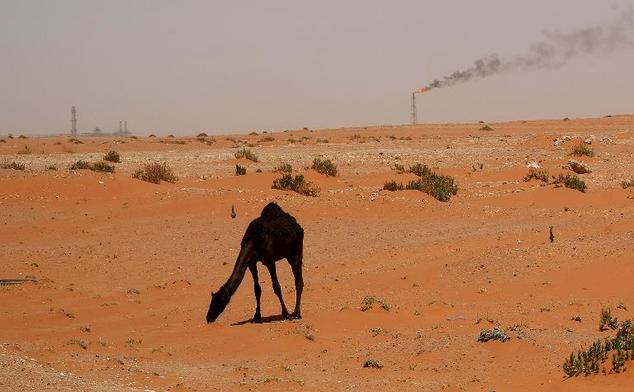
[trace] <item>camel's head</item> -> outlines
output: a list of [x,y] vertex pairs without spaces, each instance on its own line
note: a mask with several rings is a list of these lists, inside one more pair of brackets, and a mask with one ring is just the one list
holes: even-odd
[[224,310],[229,302],[225,292],[222,288],[218,293],[211,293],[211,300],[210,304],[206,318],[207,322],[210,323],[214,322]]

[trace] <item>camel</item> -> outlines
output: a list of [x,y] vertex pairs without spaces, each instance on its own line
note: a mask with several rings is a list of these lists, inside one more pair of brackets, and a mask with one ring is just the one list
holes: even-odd
[[[224,285],[215,293],[211,292],[212,298],[206,318],[208,323],[214,322],[224,310],[243,279],[247,268],[249,269],[253,277],[256,308],[252,321],[256,323],[262,322],[260,307],[261,288],[259,283],[256,263],[259,261],[266,266],[271,276],[273,289],[280,301],[282,315],[285,319],[292,318],[297,319],[301,318],[301,297],[303,289],[302,266],[303,242],[303,230],[294,217],[283,211],[276,203],[271,202],[262,209],[261,215],[250,223],[242,239],[241,248],[231,275]],[[296,300],[294,311],[290,315],[283,300],[281,288],[277,276],[275,263],[284,258],[288,259],[295,280]]]

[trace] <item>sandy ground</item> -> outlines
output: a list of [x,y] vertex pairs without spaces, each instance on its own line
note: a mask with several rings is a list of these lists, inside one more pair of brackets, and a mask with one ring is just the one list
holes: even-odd
[[[0,390],[152,391],[351,390],[378,391],[622,391],[634,388],[634,362],[625,373],[565,379],[561,366],[568,354],[614,332],[598,331],[600,308],[609,306],[619,319],[634,318],[634,188],[623,189],[619,183],[634,176],[634,116],[617,116],[609,118],[495,123],[490,131],[480,130],[481,124],[454,124],[279,132],[273,134],[218,136],[201,141],[191,138],[79,138],[2,138],[0,160],[25,163],[27,171],[0,169],[0,279],[32,277],[37,282],[0,287]],[[283,321],[265,269],[260,268],[264,324],[249,324],[255,307],[250,274],[216,323],[207,325],[204,319],[212,292],[229,277],[245,229],[268,201],[275,201],[296,217],[305,230],[303,320]],[[457,179],[459,194],[444,204],[418,191],[382,192],[384,181],[412,179],[412,174],[398,174],[390,166],[420,162]],[[594,170],[581,176],[588,186],[587,193],[522,179],[533,160],[554,174],[570,172],[562,168],[573,146],[590,135],[596,156],[580,158]],[[313,198],[271,189],[274,166],[286,161],[321,188],[321,197]],[[149,184],[130,176],[144,161],[167,161],[180,179],[175,183]],[[114,175],[66,169],[78,159],[97,160],[110,148],[123,155]],[[282,260],[277,266],[288,308],[294,307],[294,285],[288,264]],[[319,155],[333,160],[340,173],[332,179],[305,168]],[[479,330],[497,325],[512,336],[507,342],[478,342]],[[360,311],[362,299],[369,294],[384,299],[392,308]],[[233,153],[245,145],[258,155],[259,163],[234,159]],[[369,358],[383,362],[381,370],[362,367]],[[247,166],[247,176],[233,176],[236,162]],[[552,141],[566,135],[572,138],[556,148]],[[549,227],[554,226],[555,241],[549,242]],[[238,214],[234,220],[229,215],[233,204]]]

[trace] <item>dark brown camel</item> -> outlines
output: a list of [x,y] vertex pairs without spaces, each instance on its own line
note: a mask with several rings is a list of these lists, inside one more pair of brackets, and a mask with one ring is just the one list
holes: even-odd
[[[259,261],[268,268],[272,281],[273,289],[280,301],[283,318],[301,318],[301,297],[303,288],[302,267],[303,239],[303,230],[294,217],[282,210],[276,203],[272,202],[265,206],[260,216],[251,222],[246,231],[241,243],[241,249],[236,261],[232,274],[224,285],[216,293],[212,293],[212,298],[206,318],[208,323],[214,322],[225,309],[231,297],[235,292],[242,281],[248,267],[253,277],[256,302],[256,310],[252,321],[257,323],[261,322],[260,304],[261,290],[256,263]],[[284,258],[288,259],[295,279],[296,295],[296,302],[294,311],[290,315],[283,300],[281,288],[277,277],[275,262]]]

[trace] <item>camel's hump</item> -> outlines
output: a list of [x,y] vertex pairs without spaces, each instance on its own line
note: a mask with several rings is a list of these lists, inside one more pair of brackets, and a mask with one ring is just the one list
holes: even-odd
[[266,218],[271,218],[279,216],[286,214],[285,213],[278,204],[274,202],[270,202],[270,203],[266,205],[263,209],[261,213],[261,217]]

